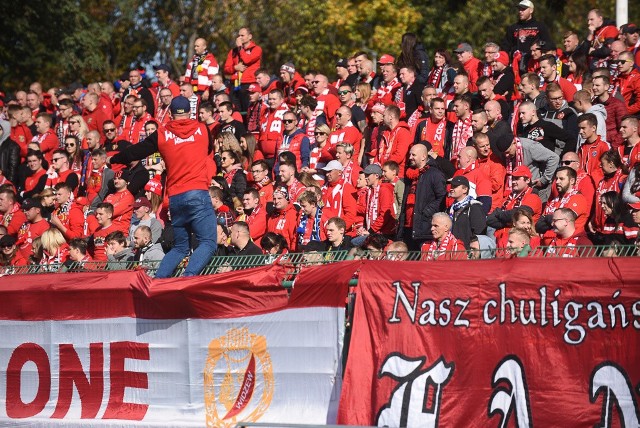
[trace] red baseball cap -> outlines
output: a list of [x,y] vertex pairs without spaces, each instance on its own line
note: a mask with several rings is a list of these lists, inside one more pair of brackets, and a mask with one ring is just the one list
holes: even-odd
[[532,179],[532,174],[530,170],[527,166],[523,165],[520,165],[513,170],[512,175],[514,177],[525,177],[529,179]]
[[634,210],[640,210],[640,202],[635,202],[637,203],[629,204],[629,207]]
[[395,58],[392,56],[388,54],[383,54],[378,61],[378,64],[382,65],[393,64],[395,63]]
[[248,90],[248,92],[256,93],[258,92],[262,92],[258,84],[254,83],[250,85],[249,86],[247,90]]

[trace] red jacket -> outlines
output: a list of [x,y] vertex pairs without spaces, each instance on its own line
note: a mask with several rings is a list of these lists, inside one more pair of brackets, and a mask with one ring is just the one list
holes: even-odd
[[67,230],[63,234],[67,241],[74,238],[80,238],[85,236],[84,231],[85,218],[82,206],[74,202],[71,206],[68,212],[63,213],[60,211],[60,207],[56,208],[52,215],[56,216],[61,222]]
[[8,235],[12,236],[17,237],[19,231],[22,225],[27,221],[24,213],[21,208],[20,204],[16,202],[10,210],[6,213],[0,213],[0,224],[6,227]]
[[608,100],[600,103],[605,107],[607,113],[606,122],[607,140],[613,148],[621,147],[624,143],[623,140],[619,133],[619,128],[623,117],[628,114],[628,110],[624,102],[613,96],[609,96]]
[[586,224],[589,218],[591,209],[590,205],[583,195],[578,192],[571,196],[563,203],[560,196],[550,201],[546,207],[544,214],[553,214],[554,211],[559,208],[570,208],[577,216],[575,223],[576,232],[584,232]]
[[[381,233],[387,235],[395,234],[397,223],[394,214],[394,186],[390,183],[383,182],[378,184],[378,189],[370,188],[367,193],[367,208],[365,216],[365,224],[370,233]],[[374,198],[376,190],[378,194],[377,198]]]
[[280,235],[284,237],[290,251],[295,251],[297,248],[297,236],[298,214],[293,204],[290,203],[283,211],[274,210],[267,218],[267,232],[272,232]]
[[[231,80],[237,80],[242,84],[256,83],[255,73],[261,66],[262,49],[253,42],[251,41],[246,48],[244,47],[236,47],[230,50],[224,66],[224,74],[231,76]],[[237,72],[234,68],[238,63],[242,63],[248,68],[243,72]]]
[[341,103],[338,97],[330,92],[329,89],[325,89],[321,94],[317,95],[316,99],[317,101],[316,111],[322,111],[326,116],[327,123],[331,129],[335,124],[335,114],[337,110],[341,105]]
[[481,75],[481,71],[483,68],[482,62],[477,58],[473,57],[463,64],[464,69],[467,74],[469,78],[469,92],[477,92],[478,88],[476,83],[478,79]]
[[266,159],[270,159],[275,157],[276,153],[276,149],[282,141],[283,135],[283,124],[282,120],[284,115],[289,109],[285,102],[276,110],[269,109],[267,114],[261,118],[260,131],[260,135],[258,139],[258,147]]
[[56,134],[53,129],[49,129],[48,131],[43,134],[39,134],[33,137],[32,141],[38,142],[41,151],[44,157],[50,165],[52,163],[53,151],[59,148],[60,142]]
[[[298,172],[303,167],[302,162],[301,149],[305,141],[307,146],[310,146],[309,140],[302,130],[296,129],[291,136],[283,135],[283,138],[278,142],[276,151],[278,155],[286,151],[288,151],[294,154],[296,159],[296,165]],[[309,147],[307,147],[307,151],[309,151]],[[306,166],[308,166],[308,159]]]
[[600,157],[609,150],[609,145],[601,140],[600,136],[590,145],[587,141],[581,146],[578,154],[580,159],[580,168],[587,172],[592,178],[595,183],[599,183],[604,175],[600,163]]
[[488,157],[483,159],[478,158],[478,167],[485,172],[486,175],[490,178],[492,202],[491,211],[502,206],[503,202],[505,178],[506,176],[506,169],[499,158],[491,152]]
[[[590,207],[592,206],[595,200],[595,184],[592,177],[582,170],[577,170],[577,178],[575,186],[577,189],[584,197],[587,201]],[[551,184],[551,190],[550,201],[558,196],[558,192],[556,186],[556,182],[555,177]]]
[[353,158],[357,160],[360,152],[360,148],[362,137],[362,135],[358,128],[354,126],[350,121],[344,128],[337,129],[330,133],[328,140],[329,144],[326,144],[322,151],[320,159],[328,162],[329,161],[335,158],[336,146],[339,143],[346,143],[351,144],[354,148]]
[[620,91],[625,101],[629,114],[635,114],[640,112],[640,73],[633,69],[628,75],[619,75],[619,81]]
[[49,222],[44,218],[36,223],[32,223],[28,221],[25,221],[19,230],[16,245],[24,258],[27,259],[33,254],[32,244],[35,239],[41,236],[44,232],[50,228]]
[[109,195],[105,198],[104,202],[112,204],[114,208],[112,220],[113,225],[116,229],[121,231],[126,235],[128,235],[131,220],[133,213],[133,204],[135,199],[131,193],[125,188],[125,189]]
[[112,112],[112,108],[109,100],[109,105],[105,104],[102,98],[99,98],[99,103],[96,108],[92,111],[86,110],[86,109],[82,112],[82,116],[86,123],[89,130],[92,131],[94,130],[99,132],[101,136],[101,140],[104,141],[103,129],[103,125],[106,120],[113,120]]
[[351,226],[357,217],[356,189],[350,184],[339,180],[339,182],[332,184],[327,183],[323,188],[323,198],[324,206],[329,208],[345,221],[347,231]]
[[154,119],[147,111],[140,119],[136,118],[130,130],[129,137],[126,139],[133,144],[136,144],[144,140],[146,137],[145,124],[149,121]]
[[395,128],[391,130],[386,130],[383,132],[381,144],[376,159],[376,163],[382,165],[387,161],[393,160],[398,163],[400,168],[398,176],[402,178],[405,170],[407,154],[409,150],[412,140],[411,132],[407,123],[402,121],[397,124]]
[[248,215],[246,214],[241,215],[238,219],[239,221],[243,221],[247,223],[249,227],[251,239],[258,245],[260,240],[267,230],[267,214],[266,210],[263,206],[259,205]]

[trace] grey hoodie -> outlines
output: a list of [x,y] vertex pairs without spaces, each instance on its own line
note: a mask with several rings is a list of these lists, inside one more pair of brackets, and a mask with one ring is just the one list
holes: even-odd
[[543,203],[548,200],[551,191],[550,186],[559,163],[559,156],[555,153],[546,148],[541,144],[533,140],[525,138],[519,138],[523,149],[523,158],[524,163],[530,170],[532,174],[532,181],[539,179],[545,187],[539,189],[538,194]]
[[[597,119],[597,133],[603,141],[607,141],[606,123],[607,113],[606,108],[601,104],[594,104],[586,113],[591,113],[595,115]],[[578,138],[576,151],[579,152],[580,148],[585,141],[579,134]],[[578,115],[578,121],[579,121],[581,115]]]

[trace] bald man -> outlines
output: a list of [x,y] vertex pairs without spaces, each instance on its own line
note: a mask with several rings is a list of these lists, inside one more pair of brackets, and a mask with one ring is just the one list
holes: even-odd
[[330,92],[329,82],[326,76],[321,74],[317,74],[312,82],[313,91],[316,96],[317,104],[316,110],[325,114],[328,123],[331,128],[335,127],[336,111],[340,108],[341,104],[340,100],[334,93]]
[[405,178],[405,193],[403,199],[403,205],[399,219],[398,238],[405,242],[411,251],[419,251],[424,242],[434,239],[431,229],[431,219],[434,214],[444,209],[444,204],[446,193],[446,180],[444,175],[437,167],[428,167],[428,149],[426,145],[419,143],[412,146],[409,152],[408,159],[409,167],[413,168],[418,171],[418,176],[414,178]]
[[194,43],[194,54],[191,60],[188,64],[184,76],[184,82],[192,85],[195,93],[200,96],[211,86],[212,80],[214,75],[218,74],[219,70],[218,62],[212,53],[208,52],[206,39],[198,38]]

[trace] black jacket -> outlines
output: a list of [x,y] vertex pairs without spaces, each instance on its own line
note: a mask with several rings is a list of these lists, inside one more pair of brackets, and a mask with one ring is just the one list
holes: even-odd
[[452,232],[454,236],[462,241],[467,249],[469,248],[470,239],[472,235],[480,235],[485,234],[487,225],[486,220],[486,216],[484,212],[482,204],[479,202],[474,200],[465,207],[454,213]]
[[[443,210],[446,193],[446,180],[442,171],[436,167],[432,159],[428,159],[429,167],[418,179],[415,196],[415,203],[413,215],[413,223],[412,238],[416,240],[430,240],[434,238],[431,232],[431,221],[434,214]],[[403,206],[399,220],[399,225],[404,225],[406,212],[406,203],[408,194],[411,187],[411,180],[405,179],[405,191],[403,199]],[[402,238],[403,231],[403,227],[399,227],[399,238]]]
[[0,121],[0,126],[3,132],[0,138],[0,170],[5,177],[15,185],[17,185],[17,170],[20,163],[20,148],[17,143],[10,139],[10,125],[8,121]]

